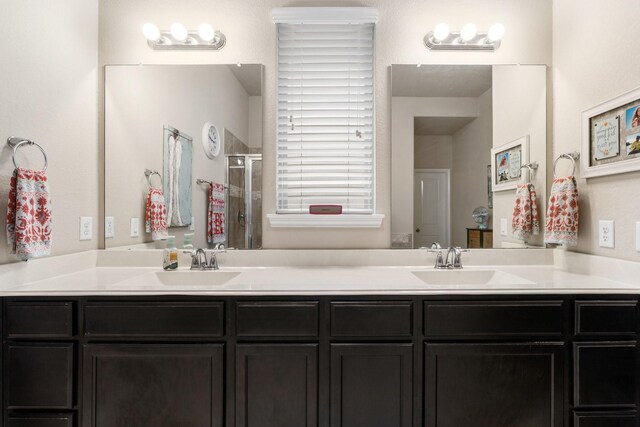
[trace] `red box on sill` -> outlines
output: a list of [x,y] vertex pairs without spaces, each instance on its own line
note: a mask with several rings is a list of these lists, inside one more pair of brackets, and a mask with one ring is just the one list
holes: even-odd
[[342,214],[342,205],[309,205],[309,214],[322,215],[337,215]]

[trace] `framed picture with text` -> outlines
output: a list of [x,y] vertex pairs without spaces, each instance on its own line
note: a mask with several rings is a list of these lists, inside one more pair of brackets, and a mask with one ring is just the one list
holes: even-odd
[[582,113],[581,177],[588,178],[629,172],[640,170],[640,87],[596,106]]
[[491,175],[493,192],[502,191],[515,189],[522,176],[522,165],[529,163],[529,136],[526,135],[515,140],[500,146],[491,149]]

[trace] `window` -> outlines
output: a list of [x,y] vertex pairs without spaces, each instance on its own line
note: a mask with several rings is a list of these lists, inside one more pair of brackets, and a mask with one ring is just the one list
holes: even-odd
[[[374,215],[375,177],[374,86],[374,28],[375,16],[370,8],[283,8],[274,10],[274,20],[277,24],[278,45],[277,112],[277,214],[308,214],[310,205],[341,205],[344,214]],[[277,11],[288,11],[288,19],[277,19]]]

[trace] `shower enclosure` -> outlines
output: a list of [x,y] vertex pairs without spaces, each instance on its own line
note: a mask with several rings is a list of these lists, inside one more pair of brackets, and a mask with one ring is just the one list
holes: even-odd
[[226,205],[226,223],[228,247],[239,249],[258,249],[262,247],[262,196],[261,192],[262,178],[262,154],[234,154],[226,156],[226,181],[228,185],[228,201]]

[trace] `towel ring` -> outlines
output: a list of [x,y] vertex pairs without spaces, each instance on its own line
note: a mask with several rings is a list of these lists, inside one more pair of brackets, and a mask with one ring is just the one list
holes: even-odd
[[153,186],[151,182],[151,178],[153,175],[157,175],[159,177],[160,181],[160,187],[157,188],[162,188],[163,186],[163,180],[161,175],[159,172],[150,170],[151,169],[145,169],[145,175],[147,179],[149,186],[149,187],[153,188]]
[[13,164],[16,169],[18,168],[15,157],[17,151],[21,146],[25,145],[31,145],[37,147],[41,152],[44,158],[44,166],[42,170],[43,172],[47,170],[48,165],[48,161],[46,153],[42,147],[38,144],[31,140],[25,139],[27,138],[17,137],[12,136],[7,139],[7,143],[13,148],[12,160]]
[[576,162],[579,158],[580,154],[576,152],[571,152],[573,153],[565,153],[560,155],[554,162],[553,171],[553,176],[555,180],[557,178],[556,169],[557,164],[561,159],[565,159],[573,161],[572,162],[572,169],[571,176],[575,176]]

